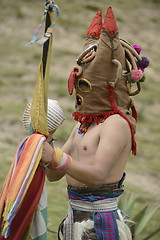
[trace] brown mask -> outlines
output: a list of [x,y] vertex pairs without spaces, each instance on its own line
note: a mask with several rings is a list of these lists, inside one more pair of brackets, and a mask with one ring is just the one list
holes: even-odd
[[[119,114],[126,119],[130,126],[132,132],[135,132],[136,111],[130,96],[139,93],[140,89],[140,81],[143,77],[143,73],[141,69],[138,70],[137,61],[141,62],[142,59],[135,49],[127,42],[119,38],[118,28],[117,27],[115,18],[111,7],[109,7],[103,24],[102,23],[102,12],[98,11],[88,30],[86,40],[83,51],[79,56],[77,60],[77,65],[70,74],[68,86],[70,95],[73,93],[73,87],[76,91],[76,106],[77,112],[73,113],[74,119],[82,123],[84,122],[89,123],[94,122],[99,123],[104,121],[109,116],[113,114]],[[134,81],[137,86],[137,90],[132,93],[131,88]],[[132,109],[132,116],[130,116],[130,109]]]

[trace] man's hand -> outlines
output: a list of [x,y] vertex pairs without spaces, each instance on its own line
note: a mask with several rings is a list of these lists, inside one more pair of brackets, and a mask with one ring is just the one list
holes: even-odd
[[49,168],[50,163],[52,167],[52,164],[54,160],[55,155],[54,151],[55,151],[53,147],[46,141],[44,141],[43,145],[42,158],[43,159],[41,159],[45,166],[44,166],[46,169],[46,174],[49,181],[57,181],[61,179],[65,174],[65,171],[54,171],[54,169],[53,168]]
[[54,150],[52,146],[46,141],[45,140],[43,144],[42,159],[41,160],[45,163],[47,164],[48,163],[52,162],[54,157]]

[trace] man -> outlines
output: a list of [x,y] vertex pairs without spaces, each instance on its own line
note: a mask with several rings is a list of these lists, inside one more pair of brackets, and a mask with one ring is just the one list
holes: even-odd
[[[44,142],[42,160],[46,165],[46,173],[49,181],[56,181],[66,175],[68,187],[69,208],[67,218],[61,223],[60,230],[59,239],[71,240],[100,239],[106,239],[119,240],[132,239],[128,228],[123,221],[121,214],[117,206],[117,199],[123,192],[123,181],[125,177],[125,168],[128,157],[131,151],[136,155],[136,144],[134,136],[135,132],[136,117],[136,111],[130,96],[139,93],[140,89],[140,81],[144,80],[143,70],[148,64],[148,59],[143,60],[140,56],[138,51],[140,47],[136,45],[135,49],[125,41],[118,38],[118,30],[112,9],[113,8],[109,7],[103,25],[102,22],[102,14],[100,10],[93,20],[88,30],[84,50],[77,59],[77,63],[70,75],[68,85],[70,95],[76,88],[76,107],[77,111],[73,114],[75,120],[79,122],[73,130],[63,149],[53,148],[46,142]],[[137,84],[137,90],[133,92],[130,91],[133,83]],[[132,115],[129,113],[132,109]],[[61,233],[63,237],[60,237]]]

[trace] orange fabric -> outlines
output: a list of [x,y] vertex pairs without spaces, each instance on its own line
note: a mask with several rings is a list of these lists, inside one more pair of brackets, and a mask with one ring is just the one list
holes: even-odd
[[[4,205],[4,201],[5,201],[8,190],[7,190],[9,186],[13,170],[13,168],[15,163],[17,152],[12,163],[10,169],[8,173],[2,189],[0,196],[0,215],[1,217]],[[22,143],[24,140],[19,144],[19,146],[18,149]],[[27,138],[26,136],[25,140]]]
[[[39,134],[34,134],[30,136],[30,137],[27,141],[25,148],[21,156],[18,164],[14,175],[12,180],[8,189],[8,199],[12,201],[14,201],[17,194],[23,181],[25,175],[27,170],[28,169],[33,156],[34,152],[36,148],[37,144],[41,138],[43,136]],[[24,160],[25,157],[25,162]]]
[[[35,174],[42,156],[42,144],[44,139],[45,139],[43,135],[37,134],[32,134],[28,139],[24,139],[22,143],[19,147],[16,153],[15,158],[11,166],[11,168],[5,182],[4,187],[2,193],[0,197],[0,220],[2,223],[2,232],[8,231],[12,223],[12,219],[16,216],[17,212],[26,196],[26,194],[34,177]],[[42,185],[44,185],[44,181],[43,183]]]

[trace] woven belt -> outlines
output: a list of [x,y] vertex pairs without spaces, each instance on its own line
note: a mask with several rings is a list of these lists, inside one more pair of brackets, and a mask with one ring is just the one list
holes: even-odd
[[69,203],[72,208],[72,209],[77,210],[83,211],[96,212],[104,212],[113,211],[118,209],[117,204],[118,198],[116,197],[114,198],[112,198],[101,200],[91,202],[87,201],[83,201],[79,200],[69,199]]

